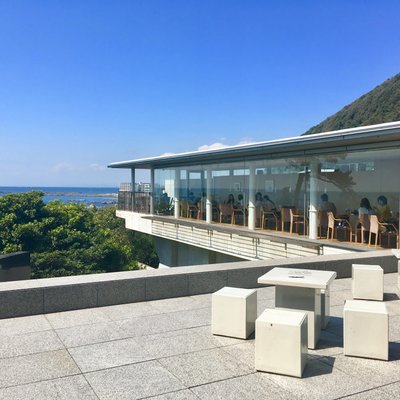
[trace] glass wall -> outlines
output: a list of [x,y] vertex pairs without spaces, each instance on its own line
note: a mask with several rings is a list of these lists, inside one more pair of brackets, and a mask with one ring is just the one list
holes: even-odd
[[[246,208],[252,195],[251,189],[256,193],[256,202],[260,198],[268,199],[276,210],[289,207],[295,208],[307,216],[311,201],[318,202],[314,205],[318,208],[323,194],[327,195],[330,202],[334,204],[336,215],[356,215],[362,198],[367,198],[371,204],[372,212],[379,211],[378,197],[384,196],[392,220],[398,220],[400,184],[400,153],[398,148],[387,150],[363,151],[314,156],[273,159],[245,159],[241,161],[187,166],[174,169],[155,169],[154,204],[158,213],[173,214],[173,200],[176,195],[182,204],[194,205],[199,210],[196,214],[192,211],[189,216],[193,218],[205,219],[205,204],[207,197],[212,204],[214,212],[221,209],[221,205],[229,203]],[[254,174],[254,189],[250,187],[250,174]],[[311,187],[309,177],[313,174],[315,179]],[[211,177],[211,183],[207,186],[207,176]],[[310,187],[315,192],[310,193]],[[213,215],[214,220],[218,219]]]

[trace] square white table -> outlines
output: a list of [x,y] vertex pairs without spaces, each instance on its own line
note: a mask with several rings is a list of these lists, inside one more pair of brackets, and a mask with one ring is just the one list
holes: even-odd
[[272,285],[276,285],[275,294],[275,307],[307,311],[309,312],[309,319],[308,323],[309,329],[309,340],[308,347],[314,349],[319,338],[322,325],[321,318],[321,290],[329,290],[329,286],[336,277],[336,272],[332,271],[308,270],[299,269],[281,268],[276,267],[258,279],[258,284]]

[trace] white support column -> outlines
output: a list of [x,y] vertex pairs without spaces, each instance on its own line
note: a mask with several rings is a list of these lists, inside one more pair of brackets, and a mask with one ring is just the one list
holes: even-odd
[[150,205],[150,214],[153,215],[154,213],[154,194],[155,190],[154,183],[154,168],[151,168],[150,173],[151,192]]
[[317,160],[313,160],[310,164],[310,186],[309,184],[310,191],[310,195],[309,218],[309,239],[317,239],[318,235],[318,180],[319,164]]
[[180,209],[179,192],[180,172],[179,168],[177,168],[175,169],[174,180],[174,216],[175,218],[179,218],[180,216]]
[[255,167],[251,165],[250,169],[249,182],[249,194],[248,199],[249,197],[248,212],[248,228],[249,230],[253,230],[255,229],[256,221],[256,206],[255,202],[256,184]]
[[131,193],[132,191],[131,200],[131,210],[134,211],[135,211],[135,169],[133,168],[131,168]]
[[206,173],[206,220],[207,224],[212,222],[212,172],[211,168],[207,168]]

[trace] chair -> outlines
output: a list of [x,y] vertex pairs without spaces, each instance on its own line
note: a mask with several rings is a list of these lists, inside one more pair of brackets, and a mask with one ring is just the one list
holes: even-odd
[[[375,239],[374,243],[375,247],[381,243],[382,235],[382,233],[387,231],[390,232],[394,232],[396,236],[396,240],[397,239],[398,233],[397,229],[396,228],[393,224],[389,223],[380,223],[376,215],[370,215],[369,218],[370,225],[369,230],[369,239],[368,244],[370,247],[372,239],[372,234],[376,235],[375,236]],[[397,244],[397,240],[396,241]]]
[[222,223],[224,218],[229,218],[229,223],[233,224],[234,217],[233,216],[233,207],[229,204],[220,204],[219,209],[219,222]]
[[242,207],[233,207],[233,219],[232,224],[236,224],[237,220],[237,216],[238,217],[242,219],[242,224],[244,227],[246,220],[246,210]]
[[290,224],[288,225],[290,226],[291,217],[290,219],[290,211],[289,213],[290,208],[284,207],[282,207],[281,210],[281,229],[284,233],[286,224]]
[[189,216],[189,203],[185,200],[181,200],[180,203],[180,217],[188,218]]
[[266,225],[268,229],[269,223],[269,221],[273,221],[275,225],[275,230],[278,230],[278,220],[279,220],[278,216],[274,211],[262,209],[261,212],[261,228],[264,229],[265,225]]
[[192,204],[188,204],[188,218],[194,218],[194,219],[198,218],[199,213],[198,208],[196,205]]
[[356,235],[355,242],[358,242],[358,233],[360,233],[360,243],[366,243],[366,234],[369,232],[370,228],[370,219],[368,214],[360,214],[358,221],[356,223]]
[[307,220],[303,214],[297,213],[296,215],[293,209],[289,209],[290,217],[290,234],[294,233],[293,232],[293,226],[297,227],[296,228],[296,233],[300,232],[299,231],[299,225],[303,225],[303,234],[306,234],[307,230]]
[[337,235],[337,229],[338,225],[342,225],[341,226],[346,229],[349,229],[349,235],[350,243],[352,240],[352,227],[350,223],[346,219],[340,218],[335,218],[333,212],[327,212],[328,221],[327,232],[327,239],[333,240],[335,235],[335,230],[336,232],[336,237]]

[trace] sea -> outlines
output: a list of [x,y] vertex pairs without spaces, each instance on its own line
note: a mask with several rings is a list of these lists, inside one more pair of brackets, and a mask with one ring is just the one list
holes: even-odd
[[53,200],[58,200],[63,203],[75,203],[82,204],[88,207],[93,206],[98,207],[113,206],[117,205],[118,187],[107,187],[109,188],[101,187],[62,187],[4,187],[0,186],[0,197],[12,193],[24,193],[36,190],[44,193],[44,202],[47,203]]

